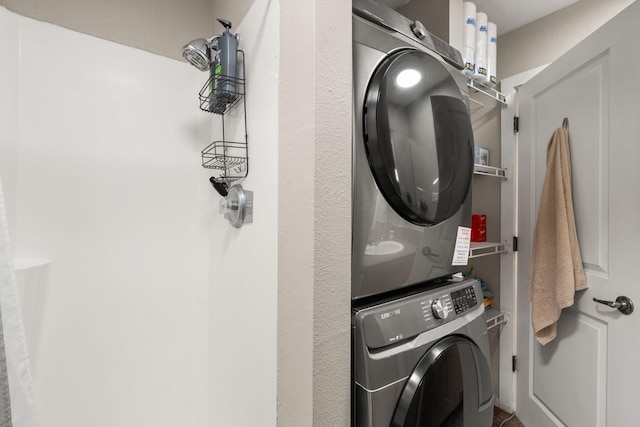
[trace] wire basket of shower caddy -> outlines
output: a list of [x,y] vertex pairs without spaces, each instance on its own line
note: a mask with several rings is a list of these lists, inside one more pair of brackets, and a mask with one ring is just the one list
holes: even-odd
[[202,150],[202,166],[208,169],[212,169],[220,171],[220,175],[213,177],[216,181],[223,182],[230,186],[231,182],[239,180],[246,177],[248,172],[247,142],[222,141],[215,141]]
[[245,94],[244,63],[244,52],[238,49],[237,68],[237,76],[231,76],[218,74],[214,71],[199,92],[200,108],[203,111],[223,115],[229,111]]

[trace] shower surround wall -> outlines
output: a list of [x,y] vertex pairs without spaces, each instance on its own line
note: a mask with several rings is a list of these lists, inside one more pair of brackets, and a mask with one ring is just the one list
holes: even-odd
[[[193,98],[204,76],[188,65],[25,19],[0,9],[0,53],[5,60],[0,70],[0,125],[0,176],[11,182],[8,199],[14,207],[12,236],[21,258],[48,257],[52,263],[34,276],[47,278],[36,383],[43,427],[152,427],[349,425],[349,375],[351,79],[350,3],[339,0],[255,0],[243,23],[234,22],[247,55],[247,97],[250,170],[244,186],[254,192],[254,222],[235,231],[216,211],[219,198],[207,184],[208,172],[196,166],[202,145],[220,137],[220,118],[199,112]],[[109,16],[128,15],[115,26],[141,15],[144,23],[130,34],[135,39],[153,36],[146,25],[155,26],[171,9],[157,8],[140,13],[141,2],[116,3],[76,0],[41,9],[36,3],[7,0],[4,4],[32,9],[39,18],[64,25],[69,17],[89,26],[87,30],[100,37]],[[173,37],[176,53],[187,40],[208,35],[194,24],[191,37]],[[98,7],[89,20],[82,19],[89,3]],[[182,31],[181,20],[172,20],[171,34]],[[220,31],[212,15],[211,33]],[[125,36],[117,41],[138,45]]]
[[199,165],[199,151],[212,135],[212,119],[197,109],[197,97],[203,75],[184,63],[28,19],[0,8],[0,136],[0,173],[6,197],[14,257],[18,259],[44,258],[51,260],[39,284],[44,300],[36,321],[40,339],[32,353],[36,397],[41,427],[173,427],[177,426],[200,427],[208,424],[207,302],[209,279],[209,241],[214,203],[206,172]]
[[[246,190],[253,191],[253,222],[236,229],[217,212],[212,222],[209,301],[209,426],[268,427],[277,425],[276,402],[277,383],[278,237],[278,100],[280,8],[277,0],[256,0],[242,22],[231,29],[239,34],[239,48],[245,52],[246,64],[246,95],[248,135],[249,173],[242,185]],[[225,116],[227,140],[241,141],[245,138],[241,102]],[[217,21],[213,26],[215,34],[220,34],[223,28]],[[217,203],[220,198],[212,188],[210,197]],[[213,139],[220,140],[222,133],[214,128]],[[220,116],[212,116],[214,125],[220,123]],[[204,81],[207,73],[201,73]]]
[[[47,258],[51,262],[35,274],[22,275],[41,279],[42,311],[35,320],[41,329],[34,358],[36,396],[42,427],[128,427],[277,426],[276,395],[279,385],[290,392],[279,400],[280,407],[292,408],[280,419],[295,420],[288,425],[306,425],[311,417],[290,396],[312,403],[306,385],[314,374],[325,381],[331,400],[315,396],[317,404],[348,423],[348,298],[320,305],[313,312],[341,313],[340,364],[345,371],[335,372],[330,362],[314,370],[308,347],[301,346],[297,329],[286,323],[285,350],[278,350],[277,305],[307,313],[312,305],[284,292],[278,300],[278,169],[280,0],[256,0],[242,23],[234,23],[247,57],[247,100],[250,170],[244,187],[254,192],[254,222],[236,231],[217,212],[218,196],[208,183],[209,172],[200,167],[199,150],[221,135],[220,118],[197,109],[197,93],[207,76],[186,64],[28,19],[0,9],[0,54],[5,61],[0,69],[0,176],[4,182],[16,258]],[[324,320],[319,328],[305,330],[305,344],[318,339],[324,361],[335,359],[337,329]],[[230,138],[238,135],[243,125],[238,111],[232,111],[226,129]],[[281,262],[295,270],[297,279],[286,278],[294,290],[314,288],[297,280],[299,266],[287,258]],[[313,154],[312,141],[290,138],[294,149]],[[286,128],[307,130],[311,119],[304,114]],[[332,193],[322,207],[335,214],[333,203],[349,207]],[[280,370],[288,376],[279,382],[277,352],[288,355]],[[333,287],[348,282],[348,270],[337,270],[347,279],[331,282]],[[295,236],[300,218],[286,221]],[[296,184],[299,175],[290,172],[284,181]],[[308,77],[295,74],[298,84],[308,86]],[[211,33],[195,36],[208,36],[221,30],[212,19]],[[298,216],[299,200],[286,213]],[[317,144],[340,143],[334,136]],[[335,126],[335,119],[315,122]],[[343,403],[337,412],[334,399]],[[328,290],[326,299],[337,294]]]

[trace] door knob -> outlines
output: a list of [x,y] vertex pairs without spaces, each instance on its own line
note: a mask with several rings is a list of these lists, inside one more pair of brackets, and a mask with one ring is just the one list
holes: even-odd
[[633,303],[628,297],[624,296],[618,296],[615,302],[611,301],[607,301],[598,299],[594,297],[593,300],[598,303],[606,305],[610,307],[618,309],[622,313],[628,315],[632,313],[634,309]]

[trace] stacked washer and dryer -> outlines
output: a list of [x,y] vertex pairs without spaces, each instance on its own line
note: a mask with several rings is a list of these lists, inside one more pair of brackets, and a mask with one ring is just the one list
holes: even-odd
[[357,427],[400,426],[447,426],[486,427],[491,425],[493,410],[493,389],[489,364],[489,350],[482,292],[476,280],[453,281],[453,262],[458,227],[470,225],[474,144],[469,109],[469,100],[461,55],[458,51],[427,31],[419,21],[411,21],[394,10],[373,0],[353,0],[354,137],[353,142],[352,345],[352,425]]

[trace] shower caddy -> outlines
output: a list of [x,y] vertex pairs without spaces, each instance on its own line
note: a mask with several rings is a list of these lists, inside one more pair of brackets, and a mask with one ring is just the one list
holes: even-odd
[[[241,185],[233,183],[242,179],[248,175],[249,161],[248,155],[246,106],[245,91],[245,59],[243,50],[237,50],[238,76],[230,76],[213,73],[199,92],[200,110],[221,116],[222,128],[222,139],[211,143],[202,150],[202,167],[209,169],[217,170],[218,174],[210,178],[210,182],[219,194],[223,197],[220,201],[220,213],[236,228],[240,228],[243,223],[251,223],[253,219],[253,192],[244,190]],[[243,141],[231,141],[226,139],[225,124],[225,115],[242,99],[243,106],[244,136]]]
[[[247,146],[247,126],[245,94],[245,67],[244,54],[243,50],[238,50],[239,77],[234,77],[212,73],[202,88],[199,93],[200,107],[202,111],[220,115],[222,124],[222,139],[211,143],[202,150],[202,164],[204,168],[220,171],[217,175],[210,178],[211,183],[221,196],[226,197],[232,183],[246,177],[248,173],[249,160]],[[225,130],[225,116],[241,99],[243,100],[244,140],[240,141],[227,141]],[[227,89],[233,86],[233,90]]]

